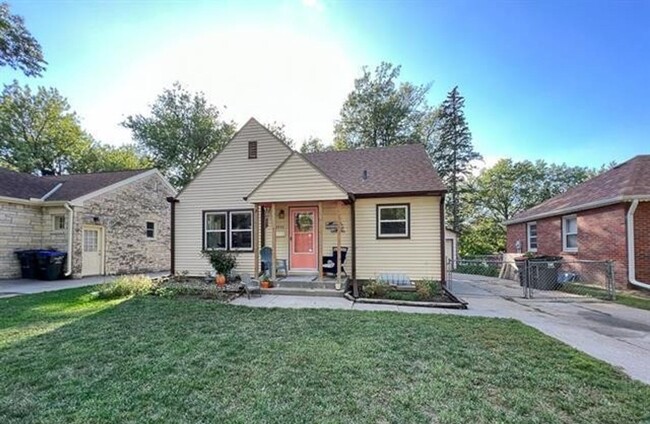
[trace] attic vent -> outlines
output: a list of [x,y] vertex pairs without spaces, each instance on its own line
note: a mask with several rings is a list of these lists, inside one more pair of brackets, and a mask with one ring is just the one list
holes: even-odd
[[257,157],[257,141],[249,141],[248,144],[248,159],[256,159]]
[[367,180],[368,178],[368,172],[367,170],[363,170],[362,177],[363,180]]

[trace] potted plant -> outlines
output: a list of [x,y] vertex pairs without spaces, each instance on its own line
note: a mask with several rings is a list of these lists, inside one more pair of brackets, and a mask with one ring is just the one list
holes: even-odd
[[216,286],[224,287],[227,281],[227,277],[236,266],[237,260],[234,254],[221,250],[203,250],[203,256],[207,258],[217,274],[215,278]]
[[260,284],[261,288],[267,289],[272,287],[272,283],[270,277],[266,274],[264,275],[263,275],[260,281]]

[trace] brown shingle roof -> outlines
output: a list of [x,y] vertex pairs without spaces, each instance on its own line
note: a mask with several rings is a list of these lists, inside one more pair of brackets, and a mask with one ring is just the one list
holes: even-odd
[[23,199],[37,198],[41,198],[56,186],[56,182],[49,181],[45,181],[40,177],[34,176],[29,174],[16,172],[5,168],[0,167],[0,196]]
[[0,196],[3,196],[22,199],[41,198],[60,183],[63,185],[45,200],[50,201],[69,201],[101,189],[141,173],[148,171],[148,169],[80,174],[57,176],[49,176],[39,177],[24,173],[15,172],[4,168],[0,168]]
[[[438,192],[447,191],[445,186],[436,172],[423,145],[419,144],[411,144],[399,146],[342,151],[321,152],[305,154],[306,158],[349,193],[357,195],[376,195],[381,194]],[[364,180],[364,170],[367,176]]]
[[513,217],[511,223],[533,219],[540,216],[552,216],[556,212],[560,214],[568,210],[576,211],[593,207],[592,205],[606,202],[617,203],[635,196],[650,196],[650,155],[639,155],[615,167],[608,171],[570,189],[565,192],[546,201]]
[[149,169],[143,169],[139,170],[134,170],[116,171],[85,174],[77,174],[57,176],[47,176],[41,178],[58,183],[63,183],[63,185],[47,199],[52,201],[59,200],[71,200],[85,195],[109,186],[136,175],[149,171]]

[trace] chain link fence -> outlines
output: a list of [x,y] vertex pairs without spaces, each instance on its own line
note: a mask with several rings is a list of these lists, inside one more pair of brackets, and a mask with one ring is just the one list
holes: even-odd
[[[614,279],[614,261],[567,260],[557,257],[548,257],[524,259],[507,260],[497,255],[491,255],[482,257],[462,258],[448,265],[448,272],[452,273],[486,277],[481,282],[496,284],[512,281],[519,283],[524,298],[533,299],[567,299],[592,298],[604,300],[614,300],[616,293]],[[453,281],[452,275],[448,275],[448,280]]]

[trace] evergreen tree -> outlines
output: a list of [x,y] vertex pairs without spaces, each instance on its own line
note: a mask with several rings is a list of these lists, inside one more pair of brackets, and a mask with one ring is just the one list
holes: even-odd
[[472,137],[464,115],[464,98],[460,95],[458,87],[454,87],[440,107],[440,116],[438,142],[432,150],[432,160],[439,174],[449,189],[449,198],[447,211],[448,221],[454,231],[461,231],[460,190],[463,182],[471,172],[473,167],[472,161],[482,159],[481,155],[475,151],[472,142]]

